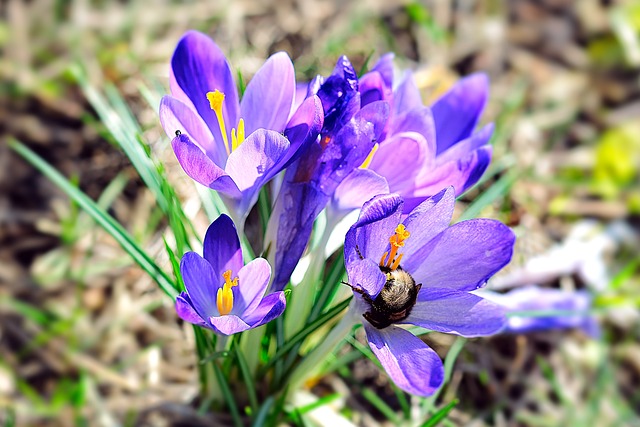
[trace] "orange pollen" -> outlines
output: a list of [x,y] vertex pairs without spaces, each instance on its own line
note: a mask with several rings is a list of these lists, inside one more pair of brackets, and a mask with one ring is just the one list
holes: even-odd
[[320,144],[322,148],[325,148],[329,143],[331,139],[329,136],[325,136],[321,141]]
[[411,236],[409,232],[408,232],[403,224],[399,224],[396,228],[394,234],[389,239],[391,246],[390,252],[385,252],[382,257],[379,264],[381,267],[384,266],[393,270],[397,269],[402,258],[403,254],[399,254],[397,258],[396,257],[398,249],[399,248],[404,246],[404,241]]

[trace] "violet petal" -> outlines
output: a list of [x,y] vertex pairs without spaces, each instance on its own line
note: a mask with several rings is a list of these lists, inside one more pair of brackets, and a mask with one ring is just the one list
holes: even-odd
[[365,322],[364,324],[370,347],[387,373],[397,386],[407,392],[419,396],[430,396],[442,385],[444,378],[444,368],[439,356],[420,339],[409,332],[393,325],[380,330]]
[[332,202],[332,206],[335,211],[348,211],[360,208],[367,201],[377,195],[389,193],[389,186],[386,179],[372,170],[356,168],[347,176],[335,190]]
[[361,95],[361,106],[365,106],[372,102],[386,100],[389,96],[383,77],[377,72],[368,72],[359,79],[359,91]]
[[220,316],[213,316],[209,318],[209,322],[213,330],[217,333],[224,335],[230,335],[250,329],[251,325],[247,324],[244,320],[237,316],[232,314]]
[[457,83],[446,93],[433,104],[432,109],[436,127],[438,155],[456,143],[470,136],[474,130],[488,98],[489,83],[486,74],[476,73],[462,79]]
[[[294,68],[290,58],[285,52],[278,52],[269,58],[253,77],[247,86],[240,104],[241,117],[245,120],[245,133],[248,135],[261,128],[282,132],[288,119],[294,98],[295,84]],[[232,126],[236,126],[235,122]]]
[[428,171],[418,177],[413,197],[425,197],[437,191],[444,186],[453,186],[457,196],[463,193],[480,179],[488,167],[491,160],[492,152],[492,146],[488,145],[484,145],[463,157],[443,164],[435,167],[435,169]]
[[371,298],[375,299],[384,286],[386,281],[386,276],[380,269],[377,263],[369,259],[359,259],[350,263],[347,269],[348,277],[351,283],[352,288],[357,289],[364,290]]
[[423,262],[424,254],[420,252],[433,238],[446,229],[450,224],[454,209],[455,201],[455,195],[453,187],[448,187],[423,202],[412,210],[408,217],[402,222],[405,226],[406,230],[410,232],[410,236],[405,242],[402,252],[404,254],[402,266],[406,271],[415,271]]
[[186,292],[182,292],[176,299],[175,306],[176,311],[179,317],[185,321],[199,326],[208,327],[207,323],[197,312],[193,305],[189,296]]
[[[322,102],[325,120],[323,129],[324,135],[331,135],[336,129],[340,129],[353,115],[360,107],[360,95],[358,92],[358,81],[357,74],[346,56],[342,56],[338,60],[332,74],[322,82],[321,86],[317,89],[317,94]],[[314,88],[317,82],[312,82]]]
[[487,144],[491,138],[494,130],[494,125],[491,123],[486,125],[466,139],[459,142],[437,156],[437,165],[439,165],[462,158],[479,148]]
[[424,106],[421,97],[420,92],[410,71],[406,71],[402,81],[394,91],[393,96],[392,115],[395,117],[406,111],[410,111]]
[[260,187],[269,180],[278,172],[273,168],[286,153],[290,145],[288,140],[281,134],[272,130],[259,129],[247,137],[245,141],[231,153],[227,162],[226,172],[231,176],[241,192],[254,187]]
[[267,323],[281,315],[286,307],[286,299],[283,291],[279,291],[270,294],[261,299],[258,305],[251,313],[247,313],[244,317],[244,320],[253,327],[257,327]]
[[198,114],[188,106],[181,101],[168,95],[162,98],[160,105],[159,114],[162,126],[168,136],[173,139],[177,131],[187,135],[191,142],[199,146],[206,155],[213,160],[216,165],[223,169],[226,162],[226,153],[217,151],[217,146],[209,129],[206,124]]
[[386,122],[388,107],[387,102],[379,101],[370,104],[362,109],[342,128],[331,142],[324,150],[321,155],[313,178],[322,192],[328,196],[332,196],[336,188],[345,177],[355,168],[361,165],[368,155],[373,147],[377,138],[382,131]]
[[375,197],[363,205],[358,220],[349,230],[345,238],[344,254],[346,267],[348,271],[351,264],[361,259],[360,255],[375,262],[379,261],[389,245],[389,239],[400,222],[402,213],[402,198],[396,194],[388,194]]
[[430,157],[436,158],[436,139],[435,125],[431,110],[427,107],[419,107],[410,110],[401,112],[399,115],[395,116],[390,121],[390,134],[395,134],[403,132],[416,132],[422,135],[427,141],[430,151]]
[[409,270],[417,282],[421,283],[426,287],[444,287],[461,291],[467,291],[476,289],[482,286],[486,280],[507,264],[511,259],[515,237],[513,233],[508,227],[496,220],[486,219],[475,219],[458,223],[446,229],[411,255],[414,264],[419,259],[419,265]]
[[239,112],[238,93],[229,64],[219,47],[206,35],[196,31],[188,31],[179,41],[171,61],[171,68],[177,84],[190,99],[198,113],[208,125],[220,150],[225,151],[224,143],[217,119],[206,96],[208,92],[218,90],[224,93],[223,116],[228,130],[237,124]]
[[394,53],[390,52],[381,56],[374,66],[372,67],[371,71],[379,73],[383,79],[384,83],[388,88],[392,88],[393,84],[393,65]]
[[206,186],[210,186],[214,182],[225,174],[224,170],[217,165],[197,146],[190,140],[189,136],[185,134],[175,136],[172,141],[172,147],[176,156],[178,161],[187,175],[196,181]]
[[284,134],[291,144],[286,156],[282,158],[275,168],[281,170],[287,167],[298,158],[302,155],[308,145],[316,141],[322,127],[323,121],[323,115],[322,104],[317,96],[312,95],[303,102],[295,112],[287,124]]
[[226,170],[243,193],[237,210],[242,216],[246,215],[257,200],[260,188],[274,176],[280,170],[276,167],[286,155],[290,145],[288,139],[279,133],[271,130],[259,129],[249,136],[229,157]]
[[183,257],[180,264],[180,271],[184,281],[187,292],[194,307],[199,316],[205,319],[218,313],[216,301],[217,290],[221,287],[224,280],[222,277],[216,277],[216,273],[208,262],[195,252],[186,252]]
[[433,158],[428,159],[429,149],[427,142],[423,136],[414,132],[406,132],[395,135],[381,143],[374,155],[369,168],[385,178],[391,191],[403,194],[404,191],[414,191],[417,176],[417,172],[433,163]]
[[268,285],[271,274],[271,268],[268,262],[262,258],[256,258],[241,268],[238,274],[238,286],[232,288],[234,295],[234,304],[232,313],[237,314],[243,318],[253,312],[260,303],[264,295]]
[[224,193],[232,198],[236,198],[240,196],[240,192],[232,179],[205,154],[202,150],[190,141],[189,137],[185,133],[175,137],[172,141],[172,147],[178,161],[187,175],[199,183],[213,189]]
[[224,283],[222,274],[230,269],[232,273],[232,278],[238,275],[239,271],[243,268],[243,259],[242,252],[235,224],[229,216],[222,214],[209,226],[205,235],[203,247],[203,253],[204,257],[211,265],[217,281]]
[[497,304],[470,293],[457,291],[449,288],[435,288],[423,286],[418,295],[418,299],[410,314],[402,323],[414,324],[434,331],[457,334],[467,337],[473,337],[490,335],[499,332],[505,325],[506,320],[504,308]]
[[273,221],[270,220],[269,229],[277,223],[276,240],[276,247],[269,250],[276,250],[275,260],[274,277],[272,288],[276,290],[282,290],[287,284],[294,269],[303,253],[312,232],[314,220],[326,205],[329,200],[327,196],[317,190],[314,186],[307,183],[298,183],[287,181],[286,178],[293,173],[288,170],[272,214]]
[[[591,311],[592,303],[592,296],[585,290],[571,291],[533,286],[515,289],[503,294],[483,290],[479,295],[505,307],[510,314],[507,320],[507,326],[503,332],[516,333],[524,333],[556,329],[579,328],[593,338],[598,338],[601,332],[597,321]],[[519,311],[560,311],[560,313],[547,316],[517,316]]]

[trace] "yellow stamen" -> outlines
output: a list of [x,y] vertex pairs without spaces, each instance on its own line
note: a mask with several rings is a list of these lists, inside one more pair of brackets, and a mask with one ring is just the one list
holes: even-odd
[[377,151],[379,147],[379,143],[376,143],[367,157],[364,161],[359,167],[360,169],[364,169],[368,168],[372,160],[374,155]]
[[232,129],[232,151],[236,149],[245,139],[244,121],[241,117],[238,124],[237,135],[236,132],[236,128]]
[[399,224],[395,230],[395,234],[390,237],[389,241],[391,245],[391,249],[388,255],[388,257],[385,264],[385,259],[387,255],[386,251],[381,260],[380,266],[385,266],[393,270],[397,269],[403,254],[399,254],[397,259],[394,260],[397,254],[398,248],[403,247],[405,243],[404,242],[410,235],[403,224]]
[[233,297],[232,287],[238,286],[238,276],[232,280],[231,279],[232,270],[228,270],[223,273],[223,277],[225,281],[222,288],[218,289],[217,294],[217,307],[220,315],[226,315],[230,313],[233,307],[234,298]]
[[224,119],[222,111],[223,102],[225,98],[224,92],[223,93],[216,89],[216,90],[212,92],[208,92],[206,95],[208,100],[209,100],[211,109],[214,111],[218,120],[219,126],[224,142],[226,150],[228,155],[231,153],[231,149],[229,145]]

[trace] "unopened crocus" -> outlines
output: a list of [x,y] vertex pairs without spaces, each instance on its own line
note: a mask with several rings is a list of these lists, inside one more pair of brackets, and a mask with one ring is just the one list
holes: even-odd
[[274,263],[275,271],[273,286],[279,290],[285,287],[309,240],[314,221],[330,200],[339,185],[350,173],[361,165],[381,134],[386,123],[389,107],[386,101],[372,102],[360,109],[360,95],[357,90],[357,76],[352,66],[343,56],[338,62],[331,76],[326,79],[316,79],[310,86],[319,85],[315,90],[322,103],[324,115],[324,123],[319,139],[305,147],[302,155],[287,170],[269,222],[265,247]]
[[505,307],[509,315],[506,327],[503,332],[514,333],[524,333],[557,329],[579,328],[590,336],[595,337],[599,336],[600,330],[596,319],[590,311],[592,306],[592,295],[585,290],[571,291],[533,286],[517,288],[505,293],[499,293],[483,290],[480,295]]
[[271,268],[264,258],[256,258],[244,266],[241,248],[234,222],[228,216],[222,215],[208,227],[204,240],[203,257],[194,252],[187,252],[181,260],[180,269],[185,285],[186,291],[181,293],[176,300],[176,312],[183,320],[212,330],[223,335],[230,335],[263,325],[281,315],[287,303],[283,292],[275,292],[265,296],[271,274]]
[[192,179],[221,193],[236,220],[242,222],[255,202],[260,188],[297,157],[300,148],[316,139],[322,125],[322,107],[318,97],[309,97],[292,113],[295,91],[294,67],[289,57],[284,51],[272,55],[249,82],[240,101],[230,66],[221,50],[208,36],[195,31],[189,31],[180,40],[172,57],[170,83],[172,94],[161,98],[160,117],[165,132],[172,138],[172,147],[181,166]]
[[395,384],[407,392],[422,396],[429,396],[443,383],[443,366],[439,356],[420,339],[397,325],[411,324],[435,331],[473,337],[493,334],[501,330],[505,323],[504,309],[499,305],[470,293],[484,285],[488,279],[510,261],[515,238],[510,229],[498,221],[487,219],[468,220],[449,226],[455,202],[455,191],[449,187],[420,204],[403,220],[403,199],[397,194],[376,196],[362,207],[359,218],[346,234],[344,254],[349,283],[355,293],[351,309],[361,314],[370,347]]

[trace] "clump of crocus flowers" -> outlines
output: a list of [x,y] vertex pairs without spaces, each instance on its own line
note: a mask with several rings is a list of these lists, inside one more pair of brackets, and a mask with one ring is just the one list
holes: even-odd
[[[271,345],[275,352],[282,337],[295,336],[323,311],[314,309],[313,304],[331,304],[321,286],[348,288],[337,283],[291,283],[292,274],[308,247],[313,232],[328,234],[331,230],[318,231],[317,220],[324,210],[332,226],[351,211],[360,210],[359,217],[343,239],[346,282],[354,294],[346,318],[363,324],[371,350],[397,386],[410,393],[427,397],[442,385],[444,376],[441,358],[420,339],[401,325],[411,324],[435,331],[473,337],[494,334],[506,325],[503,307],[473,293],[512,258],[514,235],[509,228],[495,220],[477,219],[450,225],[456,197],[478,182],[490,163],[492,124],[476,129],[488,96],[488,79],[481,73],[462,79],[431,106],[424,105],[410,71],[394,79],[393,54],[385,55],[360,79],[348,58],[341,57],[329,77],[318,76],[307,84],[295,82],[294,66],[286,53],[274,53],[254,75],[240,98],[230,65],[219,48],[209,37],[191,30],[179,42],[171,61],[170,93],[161,100],[160,119],[180,165],[189,177],[220,194],[230,216],[222,215],[206,230],[202,256],[194,252],[185,253],[179,268],[186,288],[176,299],[176,310],[182,319],[225,336],[243,333],[242,344],[265,342],[260,332],[246,333],[290,312],[284,290],[295,295],[312,295],[312,300],[293,302],[310,305],[307,314],[314,317],[288,320],[296,329],[283,331]],[[247,215],[266,186],[273,197],[261,257],[244,261],[240,243]],[[297,346],[287,361],[297,381],[311,374],[310,361],[322,359],[343,337],[334,329],[332,335],[311,351],[300,366]],[[324,257],[311,264],[324,266]],[[302,291],[305,286],[313,290],[310,294]]]

